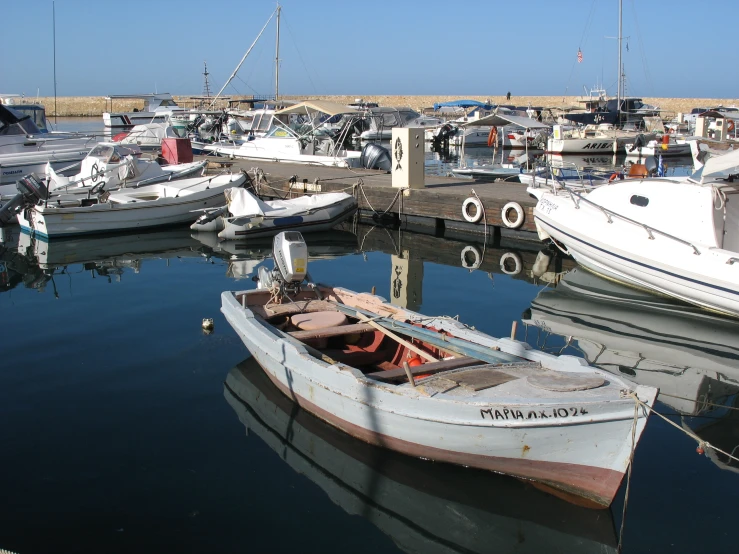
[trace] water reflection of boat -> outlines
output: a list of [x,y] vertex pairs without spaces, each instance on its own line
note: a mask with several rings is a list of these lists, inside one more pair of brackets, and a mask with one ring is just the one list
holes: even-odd
[[397,546],[407,552],[441,553],[462,552],[489,552],[491,548],[503,552],[615,552],[616,540],[611,513],[607,511],[594,511],[572,505],[535,489],[532,485],[508,477],[416,459],[376,447],[355,439],[314,417],[282,394],[269,380],[255,361],[251,357],[229,372],[224,387],[224,396],[248,431],[252,431],[297,472],[304,475],[325,491],[332,501],[350,514],[360,514],[393,539]]
[[168,231],[128,234],[94,238],[77,238],[47,242],[20,232],[15,243],[4,242],[0,247],[0,291],[12,289],[22,282],[26,288],[43,290],[50,281],[55,288],[54,277],[60,274],[72,275],[69,265],[81,265],[83,270],[92,271],[95,276],[119,279],[126,269],[132,269],[136,274],[140,271],[143,261],[150,259],[197,258],[202,256],[200,243],[190,237],[190,230],[177,229]]
[[[565,275],[556,288],[544,290],[532,301],[530,311],[524,317],[524,322],[539,328],[545,341],[550,333],[574,339],[589,363],[643,384],[660,388],[660,401],[681,413],[683,426],[691,429],[705,440],[729,452],[739,449],[739,412],[732,409],[739,407],[739,322],[692,307],[671,299],[656,296],[600,278],[579,268]],[[721,455],[710,454],[720,466],[729,468],[733,465]]]

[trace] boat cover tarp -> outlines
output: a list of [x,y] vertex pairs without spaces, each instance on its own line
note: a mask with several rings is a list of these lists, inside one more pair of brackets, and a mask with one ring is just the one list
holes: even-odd
[[346,193],[329,193],[306,196],[285,200],[275,200],[267,202],[262,201],[245,189],[239,188],[232,188],[225,191],[230,213],[235,217],[263,216],[270,217],[284,217],[301,214],[310,211],[331,206],[353,196]]
[[548,129],[550,126],[528,117],[495,113],[476,120],[461,124],[460,126],[465,127],[490,126],[502,127],[508,125],[513,125],[527,129]]
[[276,115],[302,114],[319,112],[327,114],[331,116],[348,113],[355,113],[359,112],[356,108],[333,102],[322,100],[311,100],[302,102],[275,112]]
[[435,103],[433,107],[435,111],[443,107],[458,107],[465,108],[476,107],[480,107],[486,110],[491,110],[495,107],[493,105],[484,103],[479,101],[463,99],[452,101],[439,103]]
[[713,156],[706,161],[703,168],[701,178],[701,183],[720,178],[724,178],[734,174],[739,174],[739,149],[717,156]]

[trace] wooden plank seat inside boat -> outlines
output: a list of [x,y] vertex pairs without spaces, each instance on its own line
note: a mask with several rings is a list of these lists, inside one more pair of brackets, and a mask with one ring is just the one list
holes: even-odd
[[[431,375],[442,372],[476,365],[485,365],[483,362],[470,357],[459,357],[435,362],[431,362],[409,368],[412,375],[416,376],[421,375]],[[407,376],[403,367],[398,369],[388,370],[370,373],[366,374],[367,377],[380,381],[391,383],[399,383],[407,381]]]

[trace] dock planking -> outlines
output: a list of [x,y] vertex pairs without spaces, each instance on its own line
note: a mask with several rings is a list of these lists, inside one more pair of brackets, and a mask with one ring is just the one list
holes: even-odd
[[[251,170],[260,169],[264,174],[264,180],[257,188],[260,195],[267,197],[293,197],[320,192],[350,192],[357,197],[359,208],[363,215],[376,219],[381,216],[403,223],[436,228],[442,231],[450,229],[463,234],[482,235],[486,232],[491,235],[499,234],[537,241],[533,216],[533,211],[536,201],[527,194],[525,186],[519,183],[498,181],[492,182],[441,176],[426,175],[425,188],[400,190],[392,187],[390,174],[383,171],[287,163],[273,161],[217,158],[210,157],[211,162],[230,164],[233,170]],[[462,205],[465,199],[473,195],[473,188],[484,208],[484,217],[477,223],[468,223],[462,215]],[[516,230],[506,228],[502,219],[502,209],[509,202],[517,202],[525,212],[523,224]]]

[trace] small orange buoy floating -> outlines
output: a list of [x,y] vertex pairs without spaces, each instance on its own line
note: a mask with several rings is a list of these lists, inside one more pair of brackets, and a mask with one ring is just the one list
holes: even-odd
[[418,366],[423,365],[423,361],[420,356],[414,356],[408,360],[408,364],[410,367],[414,367]]

